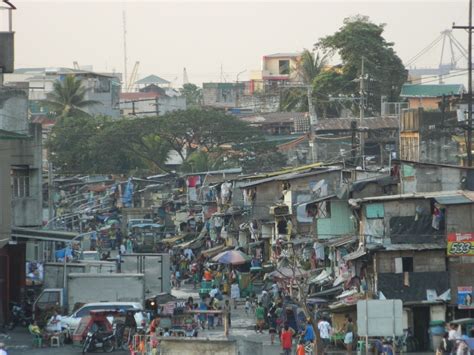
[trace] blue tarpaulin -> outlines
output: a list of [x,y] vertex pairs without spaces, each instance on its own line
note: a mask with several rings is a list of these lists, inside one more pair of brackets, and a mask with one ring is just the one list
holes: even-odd
[[130,207],[132,206],[133,186],[131,179],[129,179],[124,189],[124,191],[122,197],[122,202],[124,207]]

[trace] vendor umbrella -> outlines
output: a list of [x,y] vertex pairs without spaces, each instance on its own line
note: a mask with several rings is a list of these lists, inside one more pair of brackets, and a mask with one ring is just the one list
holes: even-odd
[[250,261],[251,257],[238,250],[229,250],[221,253],[212,258],[213,261],[223,264],[229,264],[236,265],[243,264]]

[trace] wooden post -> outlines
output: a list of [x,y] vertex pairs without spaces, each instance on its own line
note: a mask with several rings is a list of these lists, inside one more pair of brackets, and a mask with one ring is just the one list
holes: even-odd
[[229,334],[228,320],[229,312],[225,312],[223,313],[224,319],[223,318],[224,330],[224,335],[227,337]]

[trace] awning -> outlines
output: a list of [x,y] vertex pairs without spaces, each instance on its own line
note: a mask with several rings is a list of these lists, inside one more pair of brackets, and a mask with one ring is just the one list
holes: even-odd
[[182,236],[177,236],[169,238],[165,238],[160,241],[161,243],[168,244],[173,244],[180,240],[185,238],[185,236],[184,236],[180,235]]
[[354,260],[359,258],[367,254],[367,251],[363,249],[359,249],[355,251],[344,256],[343,259],[346,261]]
[[304,206],[306,207],[307,205],[321,202],[337,197],[336,194],[330,194],[330,195],[319,197],[319,198],[304,202],[295,205],[298,206]]
[[343,286],[341,285],[334,287],[321,291],[309,295],[309,297],[313,297],[330,296],[338,294],[343,290]]
[[332,240],[332,239],[327,242],[326,241],[326,246],[331,247],[338,247],[356,242],[358,239],[357,237],[353,236],[347,236],[349,237],[344,237]]
[[204,251],[201,253],[206,257],[212,257],[228,249],[230,249],[230,247],[229,247],[224,244],[223,244],[221,245],[220,245]]
[[81,236],[81,234],[74,232],[61,231],[47,230],[41,229],[27,228],[13,227],[11,232],[11,236],[18,239],[42,240],[45,241],[71,242]]
[[466,196],[464,195],[449,195],[447,196],[443,196],[435,197],[435,199],[439,204],[446,205],[470,204],[474,203],[474,201]]

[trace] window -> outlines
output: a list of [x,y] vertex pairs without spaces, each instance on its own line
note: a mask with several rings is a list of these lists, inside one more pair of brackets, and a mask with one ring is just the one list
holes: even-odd
[[318,211],[316,215],[316,218],[321,219],[327,218],[331,218],[331,205],[330,201],[323,201],[318,204]]
[[24,198],[30,196],[30,172],[28,168],[15,168],[11,170],[12,184],[12,190],[13,188],[12,194],[14,198]]
[[289,75],[290,73],[290,64],[289,60],[279,60],[279,74],[282,75]]
[[395,273],[412,272],[413,272],[414,268],[413,261],[413,257],[398,257],[400,258],[395,258]]

